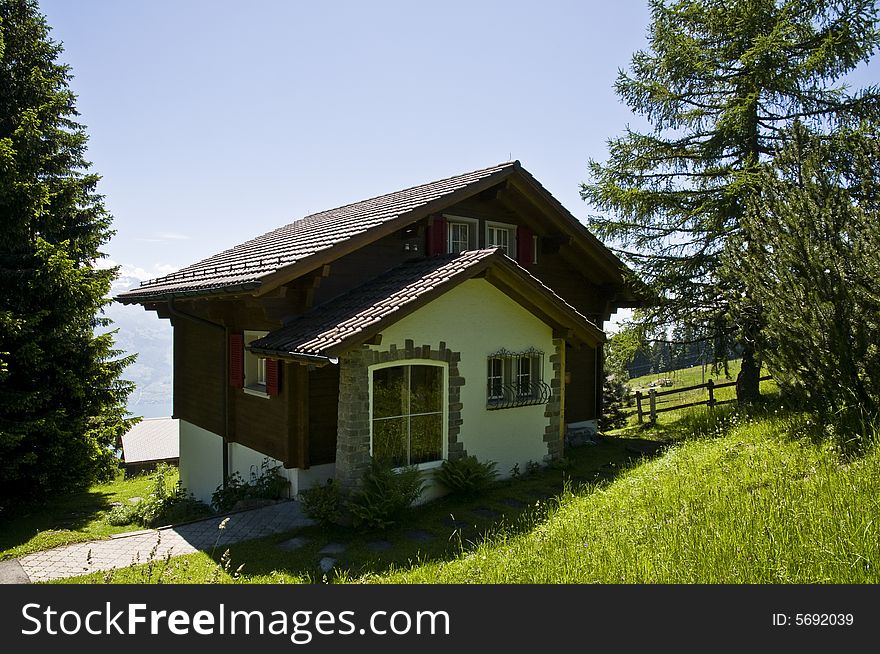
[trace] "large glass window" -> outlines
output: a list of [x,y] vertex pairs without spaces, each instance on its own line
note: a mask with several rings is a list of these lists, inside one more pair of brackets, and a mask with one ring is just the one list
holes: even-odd
[[396,467],[438,461],[443,458],[443,400],[444,368],[440,366],[424,365],[403,365],[375,369],[372,374],[372,454],[375,459]]

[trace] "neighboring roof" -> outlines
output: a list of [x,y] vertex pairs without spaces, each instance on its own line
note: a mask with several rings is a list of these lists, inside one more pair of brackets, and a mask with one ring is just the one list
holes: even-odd
[[518,162],[507,162],[501,164],[354,203],[308,216],[163,277],[143,282],[139,287],[120,294],[117,298],[122,303],[134,303],[162,298],[171,294],[203,294],[218,290],[247,290],[257,288],[265,277],[342,243],[381,225],[396,223],[400,218],[406,225],[442,207],[493,185],[519,166]]
[[160,418],[144,419],[122,436],[123,458],[126,464],[165,460],[179,458],[179,419],[167,418]]
[[528,308],[542,318],[573,332],[578,339],[595,345],[605,339],[601,330],[499,249],[485,249],[429,258],[405,263],[354,289],[304,314],[285,326],[251,343],[249,349],[260,354],[297,359],[334,358],[350,347],[368,340],[375,334],[468,279],[484,273],[488,282],[498,285],[504,292],[527,299]]

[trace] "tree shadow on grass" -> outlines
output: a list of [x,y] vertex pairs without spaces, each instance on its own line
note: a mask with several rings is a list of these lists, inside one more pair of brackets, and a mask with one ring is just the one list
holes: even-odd
[[[589,494],[599,487],[612,483],[624,471],[646,458],[662,453],[662,444],[654,440],[635,438],[603,438],[599,444],[566,450],[564,468],[546,468],[535,474],[499,483],[496,487],[477,496],[465,498],[448,496],[414,509],[407,523],[381,532],[365,533],[340,527],[311,527],[252,541],[229,545],[232,570],[244,565],[241,573],[244,579],[254,578],[264,582],[283,578],[306,579],[314,583],[331,582],[338,578],[349,581],[433,562],[449,561],[473,549],[484,540],[527,533],[548,519],[566,493]],[[344,552],[320,553],[328,543],[344,544]],[[326,558],[333,558],[333,570],[326,574],[319,564]],[[296,536],[296,548],[288,552],[283,546]],[[212,554],[218,564],[226,547]]]
[[44,532],[79,532],[87,525],[96,520],[113,506],[114,498],[111,492],[81,491],[17,507],[14,512],[5,512],[0,517],[0,552],[20,546]]

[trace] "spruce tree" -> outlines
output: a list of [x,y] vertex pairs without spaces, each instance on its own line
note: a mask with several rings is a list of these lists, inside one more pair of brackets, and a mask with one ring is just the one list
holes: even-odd
[[102,246],[111,238],[111,219],[96,188],[99,178],[84,157],[88,135],[76,118],[75,97],[69,87],[70,69],[58,61],[63,47],[49,38],[49,29],[34,0],[0,0],[0,214],[4,223],[0,235],[0,512],[20,501],[83,486],[116,470],[112,447],[129,425],[124,404],[133,387],[119,376],[131,360],[114,350],[112,334],[102,313],[116,270],[97,268]]
[[[798,119],[826,132],[877,114],[880,100],[876,86],[850,94],[841,79],[872,54],[879,41],[875,0],[651,0],[650,47],[633,55],[630,72],[621,71],[614,88],[632,111],[645,117],[654,128],[644,133],[629,129],[620,137],[610,140],[608,161],[589,163],[591,180],[582,186],[582,197],[609,215],[590,219],[592,229],[612,242],[657,298],[644,311],[649,325],[661,329],[675,323],[686,324],[712,344],[716,354],[729,351],[725,341],[737,340],[743,359],[736,393],[741,402],[757,398],[760,362],[757,350],[761,320],[758,304],[745,309],[747,291],[735,262],[743,226],[744,203],[758,182],[757,170],[763,162],[771,165],[783,131]],[[730,312],[733,299],[741,306],[735,321]]]
[[784,144],[771,166],[763,167],[761,191],[748,202],[744,222],[749,239],[737,261],[753,304],[760,306],[762,318],[760,347],[771,370],[784,389],[795,396],[797,406],[817,411],[824,422],[862,429],[862,424],[878,417],[880,407],[880,261],[880,126],[870,124],[823,139],[797,123],[785,136]]

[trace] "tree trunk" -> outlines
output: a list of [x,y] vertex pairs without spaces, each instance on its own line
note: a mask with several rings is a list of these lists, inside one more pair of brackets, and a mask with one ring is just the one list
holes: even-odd
[[759,382],[760,376],[760,362],[756,355],[754,347],[750,344],[746,344],[743,350],[742,366],[737,378],[736,385],[736,390],[737,400],[739,404],[746,404],[754,402],[760,398]]

